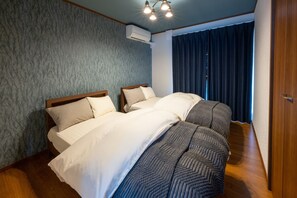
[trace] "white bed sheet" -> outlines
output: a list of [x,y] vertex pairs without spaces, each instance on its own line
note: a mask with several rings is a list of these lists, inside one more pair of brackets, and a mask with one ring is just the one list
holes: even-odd
[[124,108],[125,112],[129,112],[141,109],[148,108],[153,108],[156,103],[162,98],[159,97],[153,97],[148,99],[134,104],[129,108],[128,105],[125,105]]
[[57,126],[51,128],[48,134],[48,138],[50,142],[52,142],[57,151],[62,152],[65,150],[79,139],[91,131],[95,128],[105,123],[115,121],[113,120],[117,119],[125,114],[124,113],[116,112],[110,112],[106,114],[97,118],[93,118],[83,122],[74,125],[60,132],[58,132],[58,130]]

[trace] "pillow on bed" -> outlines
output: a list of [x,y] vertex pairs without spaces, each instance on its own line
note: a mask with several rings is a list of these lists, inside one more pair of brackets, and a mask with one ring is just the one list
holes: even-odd
[[146,100],[152,98],[152,97],[156,97],[156,96],[152,88],[150,87],[144,87],[140,86],[141,89],[144,95]]
[[108,96],[104,96],[106,97],[87,97],[88,100],[90,104],[95,118],[99,117],[107,113],[111,112],[115,112],[116,110],[116,109],[110,97]]
[[134,104],[141,101],[145,100],[145,97],[141,89],[139,88],[135,88],[133,89],[123,89],[124,94],[128,105],[130,107]]
[[73,125],[89,119],[93,118],[93,113],[89,103],[87,99],[85,98],[78,101],[63,105],[55,107],[47,108],[46,110],[52,118],[57,126],[58,127],[58,131],[62,131],[67,128]]

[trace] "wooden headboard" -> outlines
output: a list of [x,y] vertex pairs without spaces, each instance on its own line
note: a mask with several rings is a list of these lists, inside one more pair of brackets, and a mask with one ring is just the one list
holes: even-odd
[[[51,99],[46,100],[46,105],[45,103],[46,108],[58,106],[73,102],[77,101],[86,97],[103,97],[109,94],[107,90],[103,90],[101,91],[94,92],[82,94],[72,96],[68,96],[59,98]],[[56,125],[48,113],[46,113],[46,127],[47,131],[48,131],[53,127]]]
[[147,87],[149,85],[146,83],[142,84],[134,85],[131,86],[121,87],[120,100],[120,110],[121,112],[125,112],[124,109],[124,107],[127,103],[123,90],[124,89],[132,89],[137,88],[141,86],[143,87]]

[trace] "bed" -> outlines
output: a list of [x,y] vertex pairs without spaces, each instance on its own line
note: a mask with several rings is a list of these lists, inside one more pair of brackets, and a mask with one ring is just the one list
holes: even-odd
[[[50,115],[46,112],[46,128],[48,132],[48,148],[51,153],[55,156],[59,155],[59,154],[65,150],[74,143],[93,129],[97,127],[106,122],[109,122],[123,115],[119,112],[109,112],[97,118],[92,118],[69,127],[59,132],[57,127],[54,121]],[[87,97],[91,97],[96,98],[108,96],[108,90],[102,90],[100,91],[83,94],[52,99],[46,100],[46,108],[50,108],[68,104],[75,102]]]
[[230,107],[218,102],[199,100],[197,96],[190,94],[176,93],[165,97],[153,108],[146,108],[126,114],[122,114],[111,122],[105,122],[76,141],[48,164],[61,180],[67,183],[83,197],[214,197],[223,193],[224,183],[224,173],[227,160],[229,156],[229,148],[227,140],[231,115]]
[[121,87],[120,100],[120,111],[123,112],[129,112],[137,110],[146,108],[150,108],[152,107],[159,101],[160,97],[152,97],[138,102],[130,106],[128,106],[126,97],[125,96],[124,90],[130,90],[141,87],[148,87],[148,84],[146,83],[142,84],[140,84],[129,86]]

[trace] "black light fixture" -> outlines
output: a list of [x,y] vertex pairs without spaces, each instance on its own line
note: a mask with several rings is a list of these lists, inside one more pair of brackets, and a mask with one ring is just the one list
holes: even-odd
[[154,9],[156,5],[158,2],[162,2],[160,7],[162,11],[166,11],[165,17],[169,18],[173,16],[172,10],[170,4],[171,2],[167,0],[156,0],[156,2],[152,5],[154,6],[150,6],[149,2],[148,1],[148,0],[145,1],[145,6],[143,12],[148,15],[150,14],[150,15],[149,19],[153,21],[157,19],[156,12],[155,14],[155,9]]

